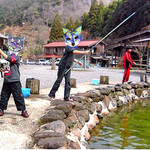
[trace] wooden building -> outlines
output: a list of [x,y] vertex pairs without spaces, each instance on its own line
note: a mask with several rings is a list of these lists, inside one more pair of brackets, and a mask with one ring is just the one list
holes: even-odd
[[[110,56],[111,54],[112,59],[110,60],[122,63],[123,59],[122,59],[124,55],[125,51],[126,48],[130,48],[134,51],[131,54],[132,59],[136,62],[142,64],[147,64],[148,62],[147,56],[148,54],[148,46],[147,42],[141,42],[138,40],[149,38],[150,36],[150,25],[147,26],[141,29],[141,31],[134,33],[130,35],[125,36],[117,39],[115,39],[113,44],[106,47],[105,48],[106,53]],[[135,42],[138,41],[140,42]],[[112,63],[111,61],[110,64]]]
[[[53,42],[48,44],[47,44],[43,46],[44,48],[44,55],[38,57],[48,59],[50,59],[54,57],[57,58],[61,58],[63,54],[63,53],[65,50],[66,44],[63,42]],[[107,44],[103,42],[102,42],[96,46],[96,49],[95,47],[89,55],[88,54],[87,61],[88,59],[90,63],[96,63],[96,59],[95,61],[94,56],[100,56],[103,52],[104,54],[104,46]],[[89,41],[81,41],[78,45],[78,50],[88,50],[99,41],[97,40],[93,40]],[[81,55],[77,55],[74,57],[79,58],[81,57]]]
[[5,39],[6,41],[8,37],[0,33],[0,48],[5,51],[9,50],[8,49],[5,44],[6,43]]

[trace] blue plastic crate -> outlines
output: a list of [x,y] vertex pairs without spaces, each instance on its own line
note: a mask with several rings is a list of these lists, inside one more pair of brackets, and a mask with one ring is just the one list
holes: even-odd
[[30,93],[31,89],[29,88],[22,88],[22,93],[25,98],[29,97],[30,95]]
[[92,79],[92,84],[95,85],[99,85],[100,81],[99,79]]

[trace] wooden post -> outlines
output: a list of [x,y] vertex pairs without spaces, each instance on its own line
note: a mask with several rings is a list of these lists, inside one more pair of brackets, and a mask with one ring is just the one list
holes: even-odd
[[141,75],[140,78],[140,82],[144,82],[144,75]]
[[31,94],[39,94],[40,86],[40,80],[32,78],[27,78],[26,81],[26,88],[30,88],[31,90]]
[[149,83],[148,78],[148,77],[149,76],[145,75],[145,83]]
[[100,84],[109,84],[109,76],[100,76]]
[[55,59],[56,58],[52,57],[52,61],[51,70],[55,70]]
[[117,50],[115,50],[115,68],[116,66],[116,60],[117,54]]
[[113,67],[113,48],[112,51],[112,60],[110,62],[111,66],[109,67]]
[[70,78],[70,85],[72,88],[76,88],[76,79],[74,78]]
[[148,44],[147,57],[147,63],[148,67],[147,65],[147,69],[148,71],[149,63],[149,56],[150,46],[150,42],[149,40]]
[[86,56],[85,54],[84,61],[84,70],[86,70]]

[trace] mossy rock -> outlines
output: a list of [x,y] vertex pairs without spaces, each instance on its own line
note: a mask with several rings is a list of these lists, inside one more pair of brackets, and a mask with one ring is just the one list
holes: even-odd
[[135,94],[139,97],[142,95],[143,89],[135,89]]
[[64,104],[60,104],[55,107],[59,110],[61,110],[67,115],[69,115],[72,109],[72,104],[68,103],[62,103]]
[[54,109],[50,110],[40,118],[40,124],[45,124],[43,123],[51,122],[59,120],[65,120],[63,119],[67,117],[66,116],[64,112],[61,110]]

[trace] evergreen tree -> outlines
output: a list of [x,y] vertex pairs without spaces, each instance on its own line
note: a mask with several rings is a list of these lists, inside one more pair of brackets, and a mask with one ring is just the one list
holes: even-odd
[[82,29],[84,30],[87,28],[88,20],[88,14],[86,12],[82,15],[81,20]]
[[103,11],[104,15],[104,19],[103,28],[102,34],[104,37],[105,33],[106,35],[108,31],[109,32],[111,30],[112,26],[111,20],[112,20],[114,12],[115,12],[117,7],[119,7],[119,3],[120,4],[123,2],[121,1],[122,2],[115,0],[103,9],[105,10]]
[[80,23],[78,19],[76,19],[74,26],[75,30],[79,25],[80,27]]
[[3,23],[4,22],[3,17],[3,11],[1,5],[0,6],[0,30],[3,26],[2,22]]
[[74,25],[72,17],[70,17],[70,18],[66,25],[65,26],[66,28],[70,30],[74,30]]
[[93,0],[91,6],[88,16],[88,17],[87,21],[88,19],[87,29],[91,34],[92,32],[92,36],[94,37],[98,36],[99,33],[98,33],[96,29],[97,27],[97,20],[99,7],[98,6],[97,0]]
[[117,5],[116,9],[112,15],[113,16],[109,18],[106,24],[105,32],[108,32],[118,25],[121,22],[134,12],[139,11],[131,18],[121,26],[113,33],[113,35],[115,38],[120,37],[137,32],[141,30],[141,28],[145,26],[150,24],[150,1],[148,0],[126,0],[124,1],[119,3],[119,5]]
[[0,24],[4,21],[3,18],[4,20],[3,15],[3,9],[1,5],[0,6]]
[[97,25],[96,24],[97,28],[96,29],[99,34],[98,34],[100,37],[103,30],[104,18],[103,10],[104,12],[104,4],[105,3],[101,2],[100,3],[98,10],[97,23],[96,21]]
[[52,23],[52,27],[50,33],[49,41],[47,42],[58,41],[63,39],[63,33],[61,21],[60,16],[57,14],[56,14]]

